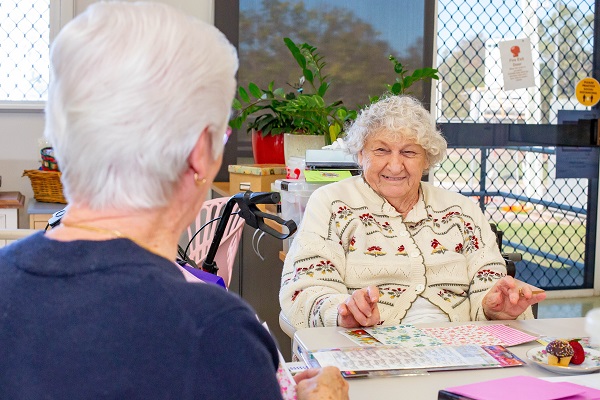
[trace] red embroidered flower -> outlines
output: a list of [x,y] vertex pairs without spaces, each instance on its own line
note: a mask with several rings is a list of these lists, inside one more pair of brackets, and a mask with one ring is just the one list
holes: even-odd
[[367,226],[371,226],[373,224],[377,224],[377,223],[372,215],[368,213],[366,213],[361,215],[360,214],[359,218],[363,224]]
[[344,206],[340,206],[337,212],[339,219],[347,219],[352,213],[352,212],[348,207]]
[[483,270],[478,271],[477,275],[477,279],[481,280],[479,281],[489,282],[493,281],[495,279],[499,279],[503,277],[503,274],[487,269]]
[[328,260],[323,260],[316,264],[315,271],[320,271],[322,274],[334,272],[335,268],[335,266]]
[[379,246],[372,246],[366,249],[368,250],[363,254],[374,256],[376,257],[378,256],[382,256],[386,254],[387,253],[383,252],[381,247]]
[[471,235],[471,239],[473,246],[477,249],[479,249],[479,244],[478,239],[474,234],[472,237]]
[[463,245],[462,243],[458,243],[455,247],[455,252],[460,253],[462,253],[463,249]]
[[442,217],[442,221],[445,222],[446,222],[453,216],[458,216],[459,214],[458,212],[452,211],[447,213]]
[[440,253],[443,254],[447,250],[438,240],[434,238],[431,243],[432,249],[433,247],[432,254]]

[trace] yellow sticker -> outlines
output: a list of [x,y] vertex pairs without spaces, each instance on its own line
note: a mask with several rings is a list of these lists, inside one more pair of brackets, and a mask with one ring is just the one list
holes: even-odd
[[593,106],[599,102],[600,98],[600,83],[595,79],[590,77],[586,77],[577,83],[576,88],[576,95],[577,99],[582,105],[587,106]]

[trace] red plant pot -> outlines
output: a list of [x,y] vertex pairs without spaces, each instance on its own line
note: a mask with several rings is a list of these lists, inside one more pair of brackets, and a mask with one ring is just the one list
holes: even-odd
[[252,146],[255,163],[260,164],[285,164],[284,147],[284,135],[274,135],[276,136],[268,135],[263,137],[261,131],[252,131]]

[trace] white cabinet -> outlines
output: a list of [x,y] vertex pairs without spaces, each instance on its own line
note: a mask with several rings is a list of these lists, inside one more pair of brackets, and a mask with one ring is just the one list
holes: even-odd
[[[0,229],[18,229],[18,210],[24,206],[24,196],[19,192],[0,192]],[[0,240],[0,248],[11,242],[11,241]]]

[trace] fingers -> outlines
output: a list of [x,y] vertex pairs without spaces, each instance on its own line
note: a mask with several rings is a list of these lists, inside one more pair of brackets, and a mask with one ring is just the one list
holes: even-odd
[[506,297],[511,304],[517,304],[519,301],[521,293],[519,292],[519,288],[515,279],[510,276],[505,276],[496,282],[493,288],[500,296],[499,301],[503,303],[503,298]]
[[320,372],[320,368],[312,368],[303,371],[293,376],[295,382],[298,383],[305,379],[309,379],[314,377],[315,376]]
[[[379,299],[379,292],[378,288],[373,286],[355,291],[343,304],[338,305],[338,325],[346,327],[365,326],[372,326],[379,323],[380,317],[379,311],[377,303]],[[352,325],[355,321],[356,325]]]
[[361,327],[362,325],[358,322],[355,319],[348,309],[345,303],[343,303],[338,306],[338,326],[346,328],[352,328]]
[[371,304],[376,303],[378,302],[380,295],[380,293],[378,287],[374,286],[371,286],[367,287],[367,294]]
[[492,319],[514,319],[524,312],[529,306],[545,299],[546,295],[545,292],[524,282],[515,279],[511,277],[502,277],[494,286],[483,299],[482,305],[486,316]]
[[298,400],[313,399],[330,399],[343,400],[348,399],[348,383],[342,377],[338,368],[329,366],[324,368],[304,371],[306,373],[315,374],[310,377],[297,381],[297,396]]
[[521,284],[518,289],[519,296],[521,300],[523,299],[527,300],[529,304],[534,304],[538,302],[543,301],[546,297],[545,291],[535,287],[525,284]]

